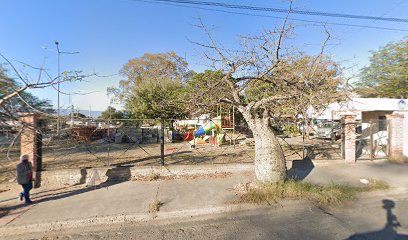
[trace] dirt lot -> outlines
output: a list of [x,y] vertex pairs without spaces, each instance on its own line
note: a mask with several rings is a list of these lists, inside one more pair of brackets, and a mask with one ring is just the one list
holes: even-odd
[[[60,139],[44,139],[43,144],[43,169],[48,170],[71,168],[82,168],[125,165],[131,166],[156,165],[160,165],[160,144],[115,143],[108,141],[100,140],[89,142],[79,141],[73,138],[64,138]],[[197,144],[195,148],[190,148],[189,142],[165,143],[165,164],[210,164],[243,163],[253,162],[255,152],[253,139],[247,138],[237,135],[232,139],[236,139],[235,144],[229,141],[220,146],[213,146],[209,143],[203,144]],[[285,156],[287,160],[298,160],[308,156],[314,159],[340,159],[340,150],[329,141],[318,139],[305,140],[304,147],[302,137],[293,137],[291,138],[280,138],[281,145],[284,150]],[[18,146],[13,147],[10,152],[10,157],[13,161],[7,160],[6,155],[8,148],[8,144],[2,144],[0,151],[0,183],[12,180],[15,176],[14,170],[17,163],[19,152]]]

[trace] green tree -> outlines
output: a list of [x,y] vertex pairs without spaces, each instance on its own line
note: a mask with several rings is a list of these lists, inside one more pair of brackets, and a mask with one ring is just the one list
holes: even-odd
[[113,107],[109,106],[106,110],[101,113],[101,118],[106,119],[123,119],[124,117],[124,113],[121,111],[120,111]]
[[355,91],[363,97],[378,97],[401,98],[408,98],[408,36],[398,42],[392,42],[382,47],[377,51],[371,51],[370,64],[362,69],[360,76],[360,80],[355,83],[356,88]]
[[187,80],[191,73],[188,71],[186,62],[174,52],[151,54],[147,53],[138,58],[130,59],[123,67],[120,72],[127,79],[120,81],[118,88],[111,88],[107,90],[116,97],[116,99],[123,103],[125,110],[129,112],[133,118],[179,118],[185,116],[187,113],[182,97],[184,93]]

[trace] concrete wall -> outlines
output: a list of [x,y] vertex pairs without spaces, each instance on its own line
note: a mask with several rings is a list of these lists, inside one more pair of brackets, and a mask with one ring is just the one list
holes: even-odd
[[84,184],[87,186],[93,186],[111,181],[113,182],[117,181],[121,182],[131,180],[143,180],[147,179],[153,175],[158,175],[162,177],[168,177],[177,178],[185,176],[189,176],[215,174],[227,173],[248,172],[254,172],[254,166],[252,162],[248,164],[229,164],[213,166],[215,165],[181,165],[161,167],[150,167],[146,166],[130,167],[107,167],[83,169],[64,169],[52,171],[42,171],[42,186],[51,187],[49,186],[58,187],[72,185]]

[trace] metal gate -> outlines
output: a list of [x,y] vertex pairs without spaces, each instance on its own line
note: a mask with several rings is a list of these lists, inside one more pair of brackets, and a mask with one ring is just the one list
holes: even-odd
[[387,148],[388,140],[387,123],[386,119],[370,119],[372,120],[365,121],[357,125],[356,130],[356,156],[357,160],[367,160],[382,159],[387,158]]

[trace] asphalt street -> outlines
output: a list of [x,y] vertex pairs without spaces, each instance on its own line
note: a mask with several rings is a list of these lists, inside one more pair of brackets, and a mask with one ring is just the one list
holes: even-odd
[[293,202],[289,204],[266,206],[261,206],[257,209],[196,217],[167,220],[153,220],[145,222],[107,225],[87,227],[15,236],[9,236],[8,239],[132,239],[285,239],[312,239],[316,240],[325,239],[397,239],[408,240],[408,194],[402,194],[391,196],[373,196],[361,199],[357,202],[349,203],[345,206],[322,209],[305,202]]

